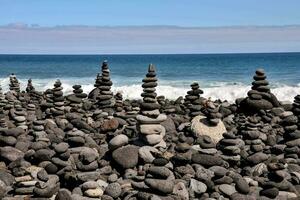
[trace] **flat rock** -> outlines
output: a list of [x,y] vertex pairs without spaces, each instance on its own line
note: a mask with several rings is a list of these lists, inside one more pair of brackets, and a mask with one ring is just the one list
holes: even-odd
[[227,131],[225,126],[223,122],[221,121],[215,126],[210,126],[206,118],[206,117],[200,115],[195,117],[194,117],[191,122],[191,129],[193,133],[197,136],[204,135],[210,136],[214,143],[218,143],[223,137],[223,133],[226,133]]
[[145,179],[146,186],[147,185],[152,189],[157,192],[159,192],[165,194],[169,194],[173,192],[173,189],[174,185],[173,181],[169,180],[155,179],[154,179],[149,178]]
[[128,140],[129,140],[127,136],[123,134],[119,134],[121,135],[118,135],[111,139],[109,143],[109,147],[112,151],[113,150],[120,147],[125,145],[128,144]]

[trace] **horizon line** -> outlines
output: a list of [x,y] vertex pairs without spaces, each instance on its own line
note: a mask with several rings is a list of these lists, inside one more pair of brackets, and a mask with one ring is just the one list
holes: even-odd
[[156,24],[150,25],[84,25],[80,24],[62,25],[64,24],[58,25],[45,25],[35,24],[21,23],[15,22],[17,23],[0,24],[0,28],[33,28],[37,29],[42,28],[174,28],[193,29],[197,29],[206,28],[204,29],[210,28],[214,29],[215,28],[269,28],[296,27],[300,27],[300,24],[295,24],[275,25],[257,25],[253,24],[245,25],[232,25],[212,26],[192,26],[172,25],[154,25]]
[[17,56],[96,56],[109,55],[116,56],[121,55],[121,56],[143,55],[215,55],[234,54],[295,54],[300,53],[300,51],[277,51],[279,52],[273,51],[275,52],[230,52],[206,53],[94,53],[96,54],[90,53],[92,54],[86,53],[75,53],[71,54],[61,53],[63,54],[57,53],[59,54],[47,53],[0,53],[0,56],[10,56],[8,55]]

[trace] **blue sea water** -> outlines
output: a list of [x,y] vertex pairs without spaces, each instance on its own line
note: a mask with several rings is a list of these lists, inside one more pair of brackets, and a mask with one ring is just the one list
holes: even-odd
[[36,88],[41,91],[51,87],[56,79],[61,79],[66,93],[72,92],[71,86],[75,84],[82,84],[86,93],[92,89],[95,77],[100,71],[100,65],[103,60],[108,60],[111,72],[111,77],[114,84],[113,91],[123,91],[125,97],[132,98],[138,98],[141,91],[141,81],[147,71],[147,67],[149,63],[153,63],[156,67],[159,81],[158,93],[166,96],[170,98],[175,98],[180,95],[184,95],[193,81],[199,82],[204,91],[204,95],[216,98],[226,99],[232,101],[236,98],[245,96],[247,91],[250,87],[252,80],[252,76],[257,68],[264,68],[268,77],[269,82],[275,93],[282,100],[292,100],[293,96],[300,93],[300,53],[262,53],[258,54],[203,54],[161,55],[0,55],[0,74],[1,84],[4,89],[7,89],[9,74],[15,73],[21,82],[23,88],[25,88],[27,79],[31,77]]

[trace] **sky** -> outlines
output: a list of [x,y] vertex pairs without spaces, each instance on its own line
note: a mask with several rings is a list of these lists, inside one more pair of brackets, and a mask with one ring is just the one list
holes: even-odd
[[24,53],[75,54],[105,53],[112,54],[135,53],[211,53],[234,52],[273,52],[300,51],[300,40],[299,36],[300,22],[300,0],[158,0],[147,1],[143,0],[111,0],[107,1],[97,0],[53,0],[49,1],[33,0],[0,0],[0,53]]

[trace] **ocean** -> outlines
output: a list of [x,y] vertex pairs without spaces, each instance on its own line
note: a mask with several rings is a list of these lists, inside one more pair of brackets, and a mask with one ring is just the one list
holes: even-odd
[[60,79],[63,84],[65,94],[72,93],[72,85],[77,84],[81,84],[84,91],[88,92],[92,90],[96,75],[100,72],[101,62],[104,60],[108,60],[111,73],[111,78],[114,84],[112,90],[115,92],[122,91],[124,98],[139,98],[142,90],[141,86],[141,82],[147,71],[148,64],[151,63],[156,66],[158,79],[159,79],[157,91],[158,95],[164,95],[168,98],[175,99],[179,96],[184,96],[189,89],[192,82],[197,81],[200,85],[204,92],[203,96],[215,99],[227,100],[232,102],[237,98],[246,96],[247,92],[251,88],[252,77],[257,68],[264,68],[271,87],[274,94],[282,101],[292,101],[295,95],[300,94],[300,53],[257,53],[253,54],[190,54],[168,55],[0,55],[0,82],[4,91],[8,91],[9,77],[10,73],[15,73],[21,84],[21,88],[25,89],[27,83],[27,79],[32,78],[36,90],[44,91],[48,88],[52,88],[56,79]]

